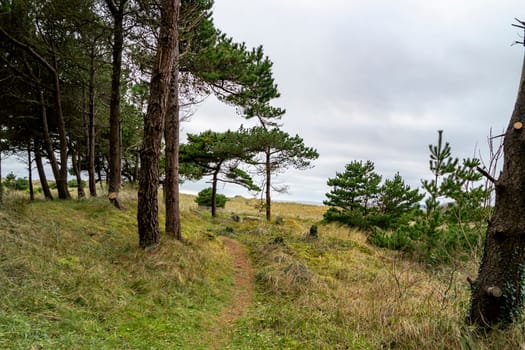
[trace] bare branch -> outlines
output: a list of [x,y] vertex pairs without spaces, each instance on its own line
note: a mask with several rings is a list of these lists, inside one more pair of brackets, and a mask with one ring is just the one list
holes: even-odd
[[497,184],[497,180],[488,173],[487,171],[480,167],[477,167],[477,170],[489,180],[494,184]]

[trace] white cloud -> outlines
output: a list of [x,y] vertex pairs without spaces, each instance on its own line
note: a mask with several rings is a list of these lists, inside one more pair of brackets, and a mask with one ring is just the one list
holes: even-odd
[[[418,186],[422,178],[428,177],[428,144],[435,142],[438,129],[445,129],[444,136],[451,143],[454,155],[461,158],[473,156],[475,147],[486,149],[486,137],[491,127],[497,132],[505,128],[514,104],[522,61],[521,49],[509,46],[521,34],[510,25],[522,3],[516,0],[488,1],[457,1],[447,0],[436,2],[413,0],[290,1],[266,0],[245,1],[221,0],[215,4],[215,24],[234,38],[253,46],[262,44],[274,63],[274,73],[282,95],[277,103],[288,110],[283,119],[285,131],[302,136],[307,145],[317,148],[320,154],[314,169],[301,172],[291,171],[280,177],[281,181],[290,183],[290,199],[323,201],[327,180],[352,160],[373,160],[377,171],[389,178],[398,171],[413,186]],[[225,120],[239,122],[238,117],[224,116]],[[198,112],[193,121],[201,117]]]

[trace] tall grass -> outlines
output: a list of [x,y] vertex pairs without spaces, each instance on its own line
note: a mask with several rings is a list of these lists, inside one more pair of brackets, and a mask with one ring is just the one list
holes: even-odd
[[[519,349],[525,347],[524,327],[520,324],[505,330],[479,334],[464,324],[470,293],[466,277],[476,275],[477,261],[453,261],[450,265],[435,267],[425,265],[408,255],[371,246],[362,232],[333,224],[320,224],[324,207],[285,203],[275,203],[274,214],[283,218],[282,223],[259,221],[233,222],[231,215],[261,215],[253,201],[238,197],[231,199],[217,218],[212,218],[208,212],[197,208],[192,196],[182,196],[183,243],[161,236],[162,245],[154,249],[141,250],[138,246],[135,193],[129,192],[121,194],[127,211],[117,211],[105,198],[77,201],[29,202],[24,198],[8,196],[0,215],[0,349],[210,349],[215,341],[207,331],[222,309],[232,302],[233,274],[232,262],[217,235],[228,235],[243,242],[249,249],[256,272],[256,298],[244,317],[236,322],[233,329],[223,329],[220,340],[231,338],[228,349]],[[318,224],[319,239],[311,239],[307,234],[312,224]]]
[[228,298],[228,282],[231,274],[230,259],[225,254],[220,241],[210,239],[206,234],[208,225],[196,214],[186,210],[183,215],[184,221],[193,223],[183,232],[187,240],[183,243],[163,237],[163,244],[157,249],[144,251],[138,248],[134,202],[127,202],[128,210],[124,212],[117,211],[105,198],[80,201],[39,201],[29,204],[17,199],[9,198],[6,210],[0,211],[0,305],[0,349],[158,349],[181,348],[193,349],[202,337],[201,323],[212,313],[217,313]]

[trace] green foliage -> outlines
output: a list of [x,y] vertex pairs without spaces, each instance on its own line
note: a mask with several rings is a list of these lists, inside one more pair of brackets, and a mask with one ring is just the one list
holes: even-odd
[[235,166],[229,169],[225,176],[227,180],[226,181],[232,182],[240,185],[246,188],[251,191],[261,191],[260,187],[255,184],[252,177],[245,171]]
[[[78,184],[76,179],[73,179],[68,181],[68,187],[70,187],[74,188],[78,187]],[[85,188],[87,186],[87,182],[84,180],[82,180],[82,184]]]
[[[211,176],[212,190],[212,194],[211,198],[214,198],[218,182],[230,183],[242,186],[250,190],[259,191],[259,187],[255,184],[249,174],[240,168],[242,162],[248,162],[253,154],[250,150],[247,140],[247,135],[242,129],[239,131],[228,131],[220,133],[209,130],[197,135],[191,134],[187,134],[188,142],[180,146],[180,174],[185,177],[191,179],[200,179],[205,176]],[[212,215],[215,215],[215,211],[216,205],[212,201],[211,206]]]
[[[460,250],[476,254],[480,247],[481,238],[485,228],[485,220],[483,219],[487,212],[482,206],[489,193],[480,183],[482,176],[476,169],[480,164],[479,159],[465,159],[460,163],[457,158],[453,158],[451,148],[447,141],[443,146],[443,130],[438,130],[438,145],[429,145],[430,155],[429,167],[434,179],[422,181],[423,186],[429,195],[426,201],[426,220],[421,226],[426,247],[425,249],[427,258],[432,262],[438,262],[447,261],[451,255],[455,255]],[[446,207],[441,204],[448,201]]]
[[[423,187],[427,193],[425,217],[417,217],[417,203],[423,198],[418,192],[409,189],[397,174],[392,181],[386,180],[382,188],[383,198],[379,200],[379,208],[391,208],[386,211],[397,215],[392,226],[377,225],[368,238],[373,244],[390,249],[414,251],[428,263],[435,264],[444,263],[466,255],[475,256],[480,252],[486,225],[484,220],[490,210],[482,207],[489,193],[480,183],[482,176],[476,169],[480,164],[478,159],[465,159],[460,163],[457,158],[453,158],[450,143],[443,142],[442,131],[439,130],[437,145],[429,145],[430,156],[429,167],[433,179],[422,181]],[[404,211],[402,215],[398,210]]]
[[10,189],[15,189],[16,185],[16,176],[12,172],[7,175],[6,176],[3,182],[4,187]]
[[[262,167],[266,170],[267,165],[272,173],[278,173],[290,168],[301,169],[307,169],[311,167],[311,162],[319,157],[318,152],[313,148],[306,146],[302,138],[298,135],[293,136],[277,128],[268,129],[264,127],[256,127],[249,129],[245,129],[241,128],[241,131],[245,133],[247,140],[248,148],[255,156],[251,158],[250,163]],[[269,164],[266,163],[269,159]]]
[[365,216],[369,207],[379,195],[381,176],[374,172],[374,164],[370,161],[363,162],[361,161],[353,161],[345,166],[345,171],[341,173],[336,173],[335,178],[331,178],[327,181],[327,185],[333,188],[326,196],[328,198],[323,203],[328,206],[351,212],[356,211]]
[[3,182],[3,186],[7,189],[12,190],[25,191],[29,189],[29,182],[27,178],[17,178],[11,171],[5,178]]
[[436,213],[439,213],[440,203],[439,198],[445,194],[448,180],[443,182],[443,177],[452,176],[456,169],[458,163],[458,159],[451,156],[451,148],[449,143],[447,142],[443,145],[442,135],[444,130],[438,130],[438,145],[428,145],[430,153],[429,167],[431,172],[434,176],[432,180],[426,180],[422,181],[423,188],[426,190],[429,196],[425,202],[427,214],[428,218]]
[[487,215],[482,206],[489,194],[481,182],[483,175],[476,170],[480,165],[479,159],[468,159],[463,159],[462,164],[457,166],[453,174],[446,179],[442,184],[443,192],[447,197],[454,201],[448,206],[446,214],[449,220],[456,223],[479,222]]
[[410,230],[410,226],[404,226],[392,231],[387,231],[376,228],[371,232],[368,238],[369,241],[376,246],[393,250],[410,251],[414,250],[414,242],[411,238],[409,230]]
[[[211,188],[207,188],[200,191],[195,199],[195,202],[200,206],[211,207],[212,205],[212,188],[210,187]],[[216,206],[219,208],[224,208],[227,201],[228,200],[226,196],[221,194],[216,194]]]
[[378,202],[379,210],[384,214],[390,216],[390,225],[397,226],[403,224],[407,224],[409,220],[415,216],[419,210],[419,204],[425,195],[419,193],[419,189],[411,189],[410,186],[405,183],[399,173],[396,173],[392,180],[386,179],[384,183],[381,187]]
[[346,165],[344,173],[336,173],[336,177],[329,179],[327,183],[332,189],[326,195],[328,199],[323,203],[330,207],[324,215],[324,220],[328,222],[337,221],[352,226],[368,230],[374,227],[388,228],[406,224],[418,211],[419,202],[422,198],[417,189],[413,190],[405,184],[398,172],[392,180],[387,180],[381,185],[381,176],[375,173],[373,162],[354,161]]

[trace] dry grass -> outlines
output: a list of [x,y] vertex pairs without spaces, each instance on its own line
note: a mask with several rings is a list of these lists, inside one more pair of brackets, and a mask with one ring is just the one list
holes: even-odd
[[[238,197],[231,199],[218,218],[212,219],[207,211],[197,209],[193,196],[181,195],[184,243],[162,237],[162,246],[144,251],[137,247],[134,192],[121,194],[128,211],[119,212],[104,198],[79,201],[27,203],[25,198],[9,197],[0,213],[0,348],[17,349],[135,349],[156,348],[194,349],[196,344],[212,344],[213,340],[204,340],[206,320],[214,319],[232,295],[232,262],[216,234],[227,234],[239,239],[249,247],[256,269],[256,299],[244,318],[237,323],[229,349],[525,349],[525,328],[519,324],[504,331],[494,331],[487,335],[477,334],[464,323],[470,293],[466,277],[476,275],[477,261],[461,262],[439,268],[426,266],[405,255],[371,246],[362,232],[333,224],[319,224],[324,207],[286,203],[274,203],[274,215],[284,218],[281,225],[259,221],[234,222],[229,218],[232,212],[241,215],[262,215],[255,207],[255,201]],[[306,234],[313,223],[318,225],[319,240],[309,239]]]
[[[254,257],[258,265],[259,306],[237,334],[236,348],[257,348],[272,347],[296,349],[521,349],[525,342],[519,325],[505,333],[493,332],[485,336],[479,336],[465,324],[464,319],[467,312],[470,292],[466,277],[476,275],[476,262],[458,262],[454,265],[431,268],[397,252],[379,249],[368,244],[364,233],[333,224],[319,226],[319,240],[309,240],[305,234],[311,221],[296,219],[295,213],[291,213],[292,218],[285,218],[284,228],[269,224],[262,224],[239,236],[254,250]],[[266,335],[258,338],[254,334]]]

